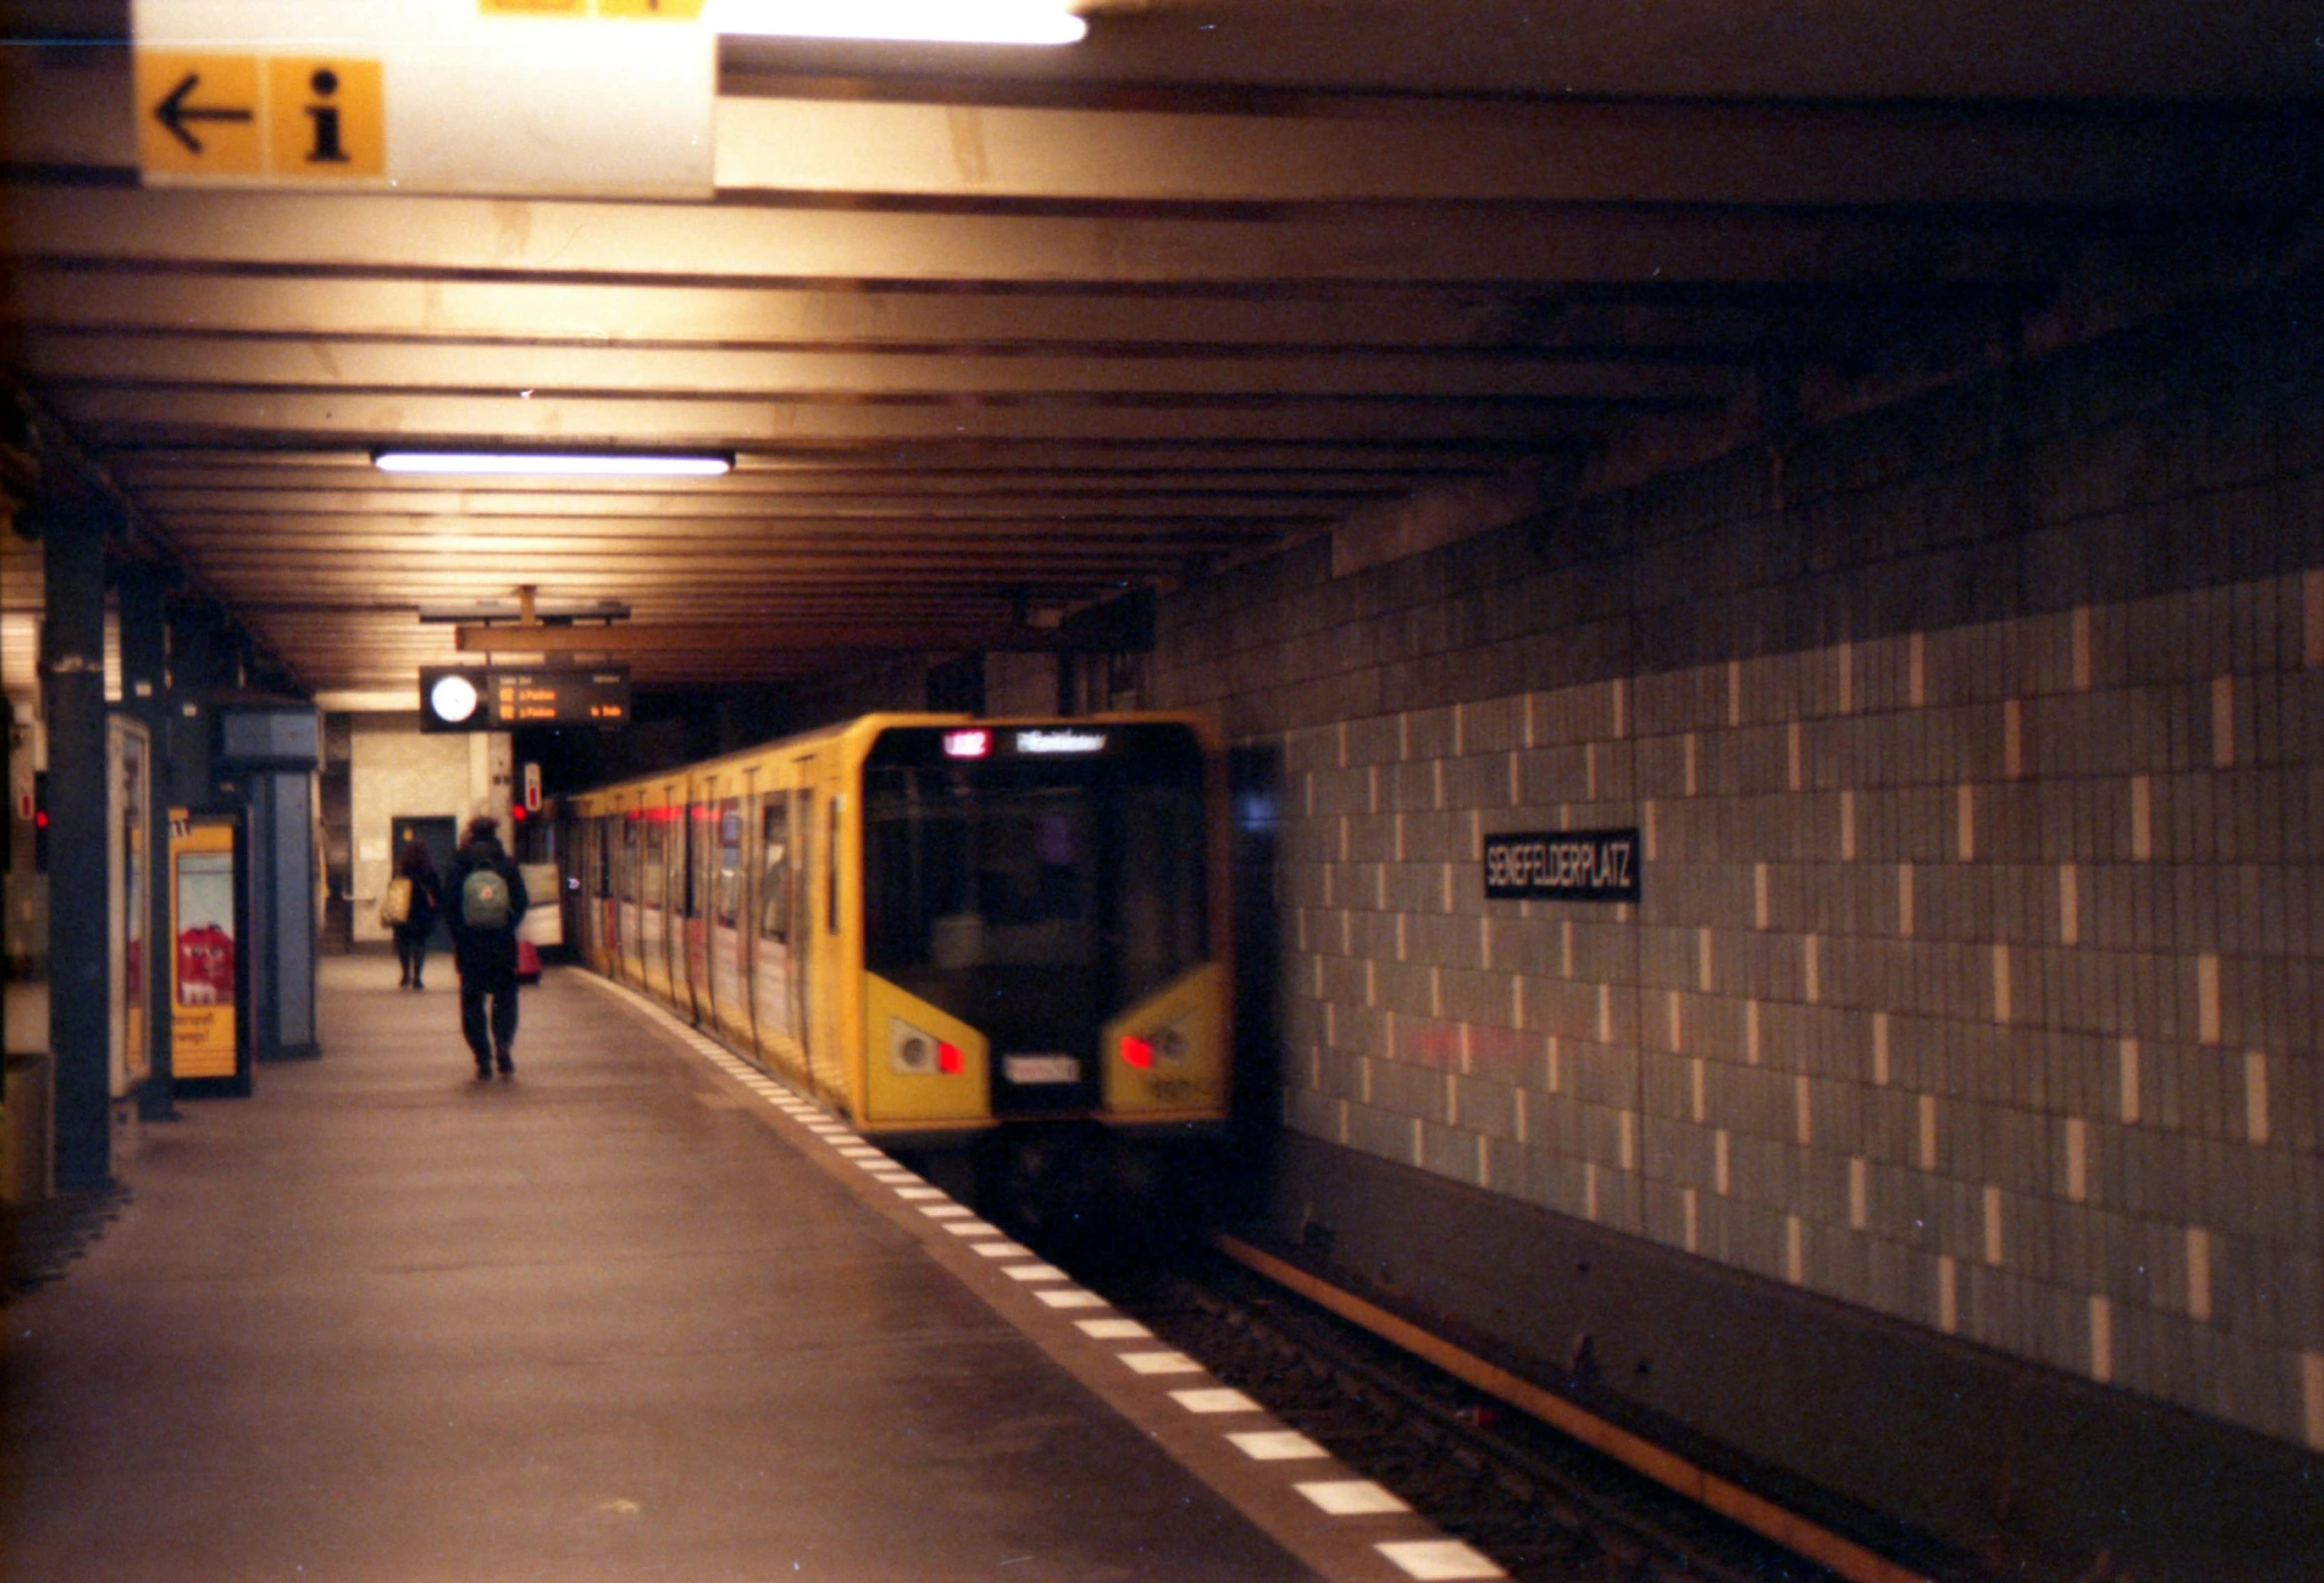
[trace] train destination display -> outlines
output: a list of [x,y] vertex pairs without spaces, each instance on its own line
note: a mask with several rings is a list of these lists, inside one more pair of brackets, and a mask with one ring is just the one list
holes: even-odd
[[1484,837],[1485,892],[1488,899],[1532,899],[1582,901],[1636,901],[1640,899],[1640,833],[1637,827],[1586,830],[1489,834]]
[[422,726],[424,731],[447,732],[489,731],[531,727],[591,726],[610,730],[628,724],[631,685],[626,665],[571,668],[424,668],[421,677]]

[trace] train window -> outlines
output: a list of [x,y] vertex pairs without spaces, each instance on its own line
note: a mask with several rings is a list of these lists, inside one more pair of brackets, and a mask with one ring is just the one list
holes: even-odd
[[761,809],[761,867],[759,932],[766,938],[788,942],[792,910],[788,804],[784,792],[769,793]]
[[595,852],[594,894],[600,899],[610,895],[611,873],[611,841],[609,821],[602,816],[594,820]]
[[865,771],[864,888],[866,964],[951,1007],[1018,992],[1006,986],[1023,977],[1028,997],[1037,979],[1058,994],[1073,977],[1057,969],[1084,969],[1090,992],[1113,1006],[1153,993],[1200,961],[1206,952],[1206,831],[1200,760],[1190,751],[1103,763],[874,764]]
[[696,832],[704,810],[700,806],[689,803],[680,806],[683,828],[679,857],[682,875],[680,916],[690,918],[697,915],[696,852],[701,843]]
[[736,923],[740,892],[742,821],[739,799],[727,796],[717,804],[716,872],[713,889],[715,922],[721,927],[732,928]]

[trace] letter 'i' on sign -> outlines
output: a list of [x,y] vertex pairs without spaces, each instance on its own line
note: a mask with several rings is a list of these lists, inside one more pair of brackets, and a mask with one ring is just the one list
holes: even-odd
[[370,178],[385,174],[385,143],[381,65],[374,61],[304,58],[273,58],[267,63],[269,90],[269,148],[271,172],[279,177]]

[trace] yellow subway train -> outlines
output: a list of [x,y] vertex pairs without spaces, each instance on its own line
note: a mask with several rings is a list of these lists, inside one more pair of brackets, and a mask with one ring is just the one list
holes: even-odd
[[1224,764],[1211,730],[1195,717],[1155,714],[1033,719],[879,715],[562,799],[558,841],[584,964],[635,987],[827,1105],[868,1138],[911,1149],[957,1147],[1009,1133],[1056,1135],[1072,1127],[1168,1137],[1215,1135],[1229,1118],[1232,1043]]

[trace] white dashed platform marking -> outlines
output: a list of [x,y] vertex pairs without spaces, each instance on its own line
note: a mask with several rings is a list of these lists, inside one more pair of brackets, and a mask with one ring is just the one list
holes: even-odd
[[1261,1411],[1259,1404],[1241,1391],[1229,1388],[1208,1388],[1173,1391],[1169,1395],[1189,1412],[1200,1414],[1219,1414]]
[[1307,1482],[1296,1484],[1295,1489],[1327,1514],[1338,1516],[1374,1515],[1410,1512],[1409,1505],[1386,1488],[1372,1481],[1359,1479]]
[[[899,1201],[964,1240],[1043,1306],[1060,1311],[1106,1309],[1106,1298],[1071,1284],[1071,1277],[975,1214],[798,1092],[673,1017],[668,1010],[631,989],[591,975],[589,981],[644,1008],[696,1053],[880,1183],[893,1189]],[[1457,1539],[1433,1538],[1376,1543],[1372,1549],[1406,1576],[1428,1583],[1507,1577],[1501,1566]],[[1375,1481],[1355,1478],[1312,1478],[1290,1486],[1327,1518],[1410,1517],[1411,1508],[1401,1497]],[[1278,1427],[1227,1433],[1222,1438],[1254,1462],[1331,1463],[1331,1452],[1302,1433]],[[1191,1415],[1265,1414],[1263,1406],[1240,1390],[1212,1385],[1165,1392]],[[1160,1380],[1204,1374],[1203,1364],[1181,1351],[1149,1348],[1112,1354],[1133,1374]],[[1154,1333],[1137,1319],[1111,1316],[1076,1319],[1075,1327],[1092,1341],[1152,1341]]]
[[1455,1540],[1386,1542],[1376,1547],[1385,1557],[1412,1577],[1423,1581],[1498,1578],[1508,1575],[1498,1565],[1466,1544]]
[[1227,1435],[1228,1441],[1255,1460],[1268,1461],[1309,1460],[1326,1458],[1330,1454],[1321,1446],[1297,1431],[1256,1431]]
[[1106,1307],[1106,1300],[1094,1293],[1074,1288],[1063,1289],[1050,1288],[1035,1290],[1033,1294],[1046,1305],[1059,1309]]

